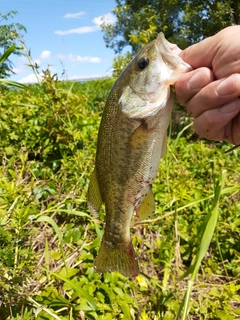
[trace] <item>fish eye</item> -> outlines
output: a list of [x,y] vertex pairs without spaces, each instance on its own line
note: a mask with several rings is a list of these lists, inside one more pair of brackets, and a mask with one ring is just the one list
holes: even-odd
[[145,69],[148,65],[149,63],[149,59],[146,57],[141,57],[137,62],[138,66],[141,70]]

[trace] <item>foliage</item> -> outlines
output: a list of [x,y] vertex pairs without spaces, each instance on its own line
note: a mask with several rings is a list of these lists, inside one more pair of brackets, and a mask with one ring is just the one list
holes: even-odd
[[198,1],[197,6],[195,1],[187,1],[185,10],[184,15],[182,19],[182,29],[181,34],[188,39],[187,40],[188,44],[192,44],[212,35],[224,28],[231,25],[236,25],[240,23],[240,4],[238,0],[228,1],[223,0],[221,1]]
[[[190,45],[216,33],[228,25],[239,24],[240,18],[240,4],[238,0],[228,1],[224,0],[220,1],[211,0],[205,1],[165,0],[161,1],[155,0],[116,0],[116,6],[113,10],[113,14],[117,17],[117,22],[114,24],[103,24],[102,29],[104,33],[104,39],[107,47],[114,49],[115,53],[121,54],[125,48],[129,51],[131,48],[130,56],[134,56],[141,47],[152,40],[154,40],[159,32],[163,32],[165,36],[170,42],[177,43],[179,47],[183,49]],[[114,64],[115,73],[119,74],[126,65],[124,59],[121,66]]]
[[132,1],[116,0],[117,6],[113,9],[113,13],[116,15],[117,21],[114,25],[108,24],[103,24],[102,28],[105,34],[104,39],[106,43],[106,46],[114,49],[116,53],[121,53],[124,47],[130,45],[132,49],[132,53],[135,54],[138,49],[143,45],[154,39],[161,30],[165,33],[166,38],[171,39],[176,28],[175,24],[177,23],[179,17],[179,13],[182,12],[185,6],[185,1],[178,1],[174,0],[168,1],[147,1],[149,0]]
[[[23,152],[28,152],[30,158],[38,158],[52,161],[61,159],[65,155],[73,154],[78,149],[85,148],[87,127],[92,127],[95,123],[96,116],[103,106],[103,102],[99,104],[99,96],[102,97],[101,86],[101,81],[95,87],[96,91],[92,92],[92,101],[88,101],[86,94],[78,95],[77,93],[78,84],[73,84],[66,89],[58,80],[56,76],[52,76],[49,70],[45,70],[43,76],[43,82],[37,87],[34,85],[26,88],[23,95],[21,91],[16,93],[17,99],[13,100],[11,91],[7,92],[2,100],[0,107],[0,125],[2,138],[2,146],[9,156],[21,148]],[[90,103],[91,107],[92,121],[88,122],[86,117],[89,109],[84,109],[82,106]],[[112,84],[112,80],[108,80],[105,86]],[[5,121],[9,118],[9,122]]]
[[[20,32],[26,32],[26,28],[21,24],[17,23],[11,23],[9,24],[1,24],[0,27],[0,48],[2,49],[2,53],[12,47],[15,47],[13,54],[19,55],[23,53],[21,51],[17,46],[17,42],[20,38],[21,36]],[[0,78],[5,78],[9,76],[13,73],[11,61],[8,59],[1,63],[0,68]],[[14,17],[17,13],[17,11],[10,10],[7,14],[3,15],[0,11],[0,21],[8,21],[9,19]]]
[[[0,58],[0,67],[5,65],[5,64],[8,59],[8,58],[11,54],[17,52],[15,51],[21,49],[21,48],[14,46],[12,46],[10,47],[4,51]],[[1,90],[3,92],[5,88],[5,86],[10,86],[23,89],[24,87],[24,85],[20,83],[10,80],[0,78],[0,84],[2,85]]]
[[132,57],[130,53],[128,52],[122,55],[118,55],[114,58],[113,63],[113,77],[117,78],[119,74],[123,71],[125,67],[132,59]]
[[217,190],[219,176],[224,168],[226,175],[225,184],[220,192],[219,215],[209,249],[202,261],[191,295],[189,307],[189,319],[238,319],[240,312],[240,272],[239,268],[240,246],[239,238],[240,212],[240,154],[238,148],[230,153],[224,153],[230,146],[224,143],[211,144],[207,141],[191,141],[185,131],[175,139],[169,138],[168,151],[159,168],[159,174],[153,186],[156,202],[156,214],[151,220],[143,222],[133,221],[132,234],[142,272],[136,279],[129,280],[117,273],[100,275],[93,272],[93,260],[97,253],[103,229],[104,211],[97,217],[92,217],[87,207],[86,194],[90,175],[93,169],[99,121],[106,98],[112,84],[112,79],[79,83],[60,82],[46,70],[42,83],[19,90],[7,90],[0,98],[0,129],[1,135],[0,160],[0,320],[59,319],[138,319],[142,320],[159,319],[167,320],[176,318],[188,286],[189,277],[185,275],[195,260],[199,253],[199,243],[204,234],[207,215],[214,209],[213,197]]

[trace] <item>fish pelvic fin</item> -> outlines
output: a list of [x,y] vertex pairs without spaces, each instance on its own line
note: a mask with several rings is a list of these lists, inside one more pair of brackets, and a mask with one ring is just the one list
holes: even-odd
[[155,212],[155,201],[153,193],[151,187],[148,193],[145,197],[140,205],[136,210],[136,214],[138,218],[139,216],[139,220],[145,220],[151,217]]
[[87,198],[88,204],[89,209],[92,214],[97,216],[102,204],[102,200],[100,192],[100,190],[97,178],[96,169],[94,169],[93,173],[92,173],[89,185],[88,190]]
[[111,242],[106,241],[103,236],[99,252],[94,262],[94,271],[100,273],[105,273],[110,272],[117,271],[126,277],[132,278],[137,276],[140,272],[138,263],[132,243],[131,239],[127,242],[119,245],[115,245]]

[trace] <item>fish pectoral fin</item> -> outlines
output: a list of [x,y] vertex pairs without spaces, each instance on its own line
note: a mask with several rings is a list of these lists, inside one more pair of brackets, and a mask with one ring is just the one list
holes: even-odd
[[103,201],[102,200],[101,196],[98,182],[96,173],[96,169],[94,169],[94,170],[91,177],[88,190],[87,198],[89,209],[92,214],[97,215],[101,207]]
[[154,196],[151,188],[148,193],[145,197],[140,205],[137,209],[136,211],[137,215],[138,216],[140,220],[145,220],[152,216],[155,212],[155,201]]

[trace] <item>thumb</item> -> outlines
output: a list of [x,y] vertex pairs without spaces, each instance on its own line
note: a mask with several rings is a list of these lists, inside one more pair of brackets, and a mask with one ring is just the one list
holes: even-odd
[[217,37],[216,36],[212,36],[212,37],[207,38],[200,42],[189,47],[182,51],[179,55],[183,60],[184,61],[189,64],[195,69],[201,67],[206,67],[211,68],[213,59],[218,49]]

